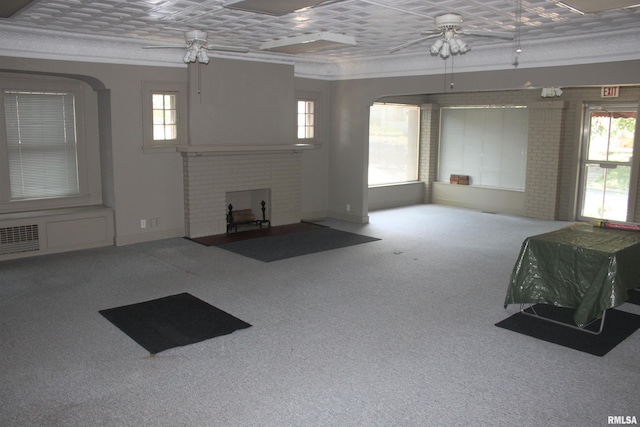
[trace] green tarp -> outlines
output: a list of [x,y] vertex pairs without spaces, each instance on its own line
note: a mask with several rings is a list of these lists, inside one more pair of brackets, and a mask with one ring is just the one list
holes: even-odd
[[628,291],[640,286],[640,232],[597,228],[587,224],[579,224],[552,232],[530,237],[524,241],[517,261],[512,273],[504,305],[505,309],[510,304],[531,304],[540,303],[576,309],[574,320],[577,326],[582,327],[601,316],[606,309],[622,305],[628,298]]

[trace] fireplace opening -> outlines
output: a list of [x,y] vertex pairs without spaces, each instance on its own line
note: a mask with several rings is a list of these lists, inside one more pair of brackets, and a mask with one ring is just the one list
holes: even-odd
[[226,193],[226,205],[227,233],[242,231],[255,228],[270,227],[271,206],[270,201],[271,189],[255,189],[253,190],[235,191]]

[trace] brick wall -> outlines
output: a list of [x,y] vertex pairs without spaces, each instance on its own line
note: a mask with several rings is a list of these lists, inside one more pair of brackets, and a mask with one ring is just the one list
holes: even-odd
[[561,152],[561,144],[563,133],[564,115],[567,103],[560,101],[550,101],[548,102],[538,102],[529,104],[529,129],[528,136],[525,199],[525,211],[528,216],[539,219],[552,220],[557,220],[560,182]]
[[274,153],[248,153],[238,154],[190,153],[183,156],[186,231],[187,237],[199,237],[226,233],[227,192],[244,191],[267,188],[271,190],[270,213],[271,226],[275,226],[301,222],[301,153],[285,151]]
[[438,155],[438,144],[430,144],[429,141],[438,141],[439,114],[439,110],[436,105],[428,104],[422,104],[421,109],[420,146],[419,165],[419,180],[424,183],[423,203],[430,203],[432,200],[433,184],[437,179]]

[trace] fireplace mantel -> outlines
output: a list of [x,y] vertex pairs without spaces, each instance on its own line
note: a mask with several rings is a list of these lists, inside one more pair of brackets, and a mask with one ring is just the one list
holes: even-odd
[[287,145],[201,145],[195,146],[191,145],[187,146],[180,146],[176,147],[176,150],[186,156],[193,155],[215,155],[247,153],[253,154],[258,153],[268,153],[289,152],[296,152],[304,150],[309,150],[314,148],[314,144],[289,144]]

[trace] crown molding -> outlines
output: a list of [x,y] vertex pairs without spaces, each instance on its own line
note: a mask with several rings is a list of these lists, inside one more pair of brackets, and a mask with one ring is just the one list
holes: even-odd
[[[26,29],[0,22],[0,39],[4,41],[0,47],[0,56],[148,66],[177,67],[188,67],[182,61],[183,51],[179,49],[141,49],[149,42],[142,40],[73,34],[48,30]],[[343,60],[325,61],[314,58],[252,51],[246,54],[222,52],[212,52],[210,56],[220,58],[286,64],[293,66],[296,77],[324,80],[342,80],[371,78],[433,75],[444,74],[446,65],[451,72],[451,58],[446,61],[430,55],[426,46],[423,54],[407,53]],[[527,68],[634,60],[640,59],[640,30],[609,32],[605,37],[567,37],[562,39],[522,40],[523,51],[518,58],[518,68]],[[453,65],[456,73],[493,70],[512,69],[515,56],[512,42],[474,47],[470,42],[471,49],[467,54],[454,56]]]
[[[379,56],[338,62],[335,64],[338,69],[335,73],[339,80],[388,77],[400,77],[444,74],[446,64],[447,72],[451,72],[452,64],[456,73],[512,69],[517,67],[514,65],[515,55],[513,44],[501,44],[472,47],[470,51],[463,55],[457,55],[452,59],[444,60],[437,56],[431,56],[426,46],[424,55],[408,54]],[[628,32],[609,33],[606,38],[586,37],[569,37],[559,40],[522,41],[523,52],[518,55],[518,68],[532,68],[634,60],[640,59],[640,31],[626,31]],[[296,64],[302,69],[302,64]]]

